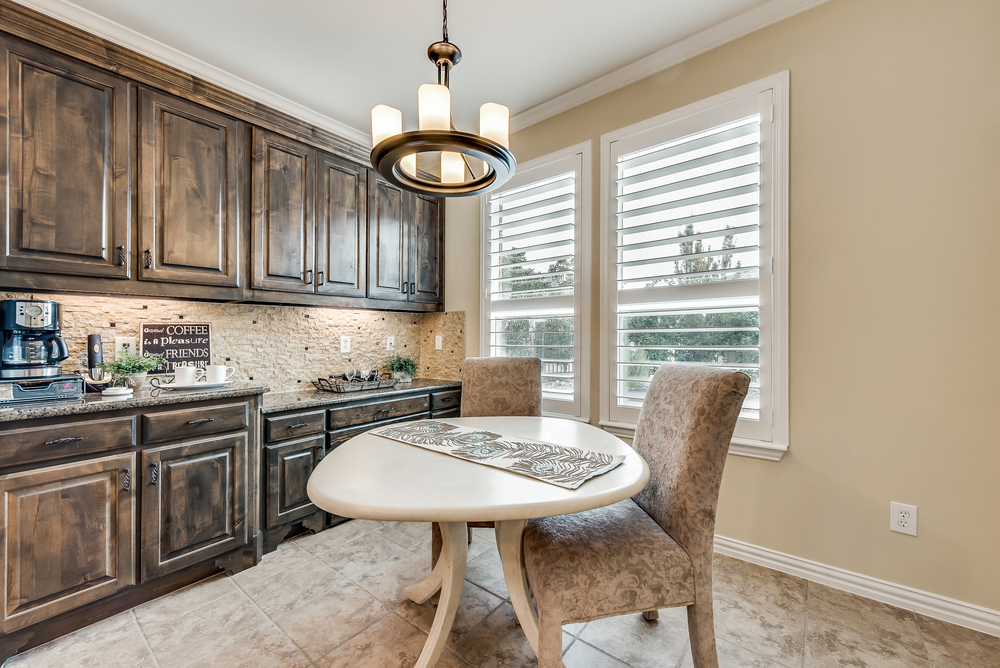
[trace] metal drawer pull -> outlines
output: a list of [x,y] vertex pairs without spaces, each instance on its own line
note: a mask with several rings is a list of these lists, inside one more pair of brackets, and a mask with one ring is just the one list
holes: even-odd
[[441,399],[442,403],[449,403],[453,401],[454,401],[454,397],[449,397]]
[[124,469],[123,476],[123,491],[130,491],[130,484],[131,482],[130,477],[130,473],[129,469]]
[[158,463],[152,464],[151,477],[151,484],[155,486],[158,482]]
[[409,292],[411,295],[415,293],[415,281],[410,283],[410,288]]
[[198,419],[186,422],[186,424],[191,425],[197,425],[212,422],[215,420],[212,418],[201,418],[203,419]]
[[290,429],[294,429],[309,426],[310,423],[306,422],[308,423],[298,423],[290,425],[286,428]]
[[390,414],[394,412],[396,410],[393,408],[385,408],[380,410],[379,410],[376,415]]
[[44,442],[44,445],[58,445],[77,441],[81,441],[86,440],[82,437],[67,437]]

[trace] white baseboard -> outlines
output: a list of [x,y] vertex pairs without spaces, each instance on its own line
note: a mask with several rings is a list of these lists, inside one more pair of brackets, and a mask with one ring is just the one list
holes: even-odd
[[888,604],[995,636],[1000,636],[1000,611],[993,610],[908,587],[725,537],[715,535],[715,551],[725,556],[729,556]]

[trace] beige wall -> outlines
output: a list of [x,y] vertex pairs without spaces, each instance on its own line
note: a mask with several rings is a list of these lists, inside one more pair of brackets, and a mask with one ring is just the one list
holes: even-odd
[[[1000,6],[996,0],[834,0],[514,134],[511,144],[520,162],[590,139],[594,142],[594,212],[599,212],[600,135],[785,70],[791,70],[790,172],[790,451],[779,464],[731,456],[725,474],[717,530],[721,535],[994,609],[1000,609],[1000,424],[1000,356],[997,345],[1000,312]],[[470,328],[477,318],[478,264],[458,251],[478,249],[478,207],[449,204],[448,299],[467,311]],[[888,531],[890,500],[919,505],[919,536],[915,538]],[[593,275],[598,277],[599,219],[595,213]],[[469,336],[469,354],[478,353],[478,337]],[[598,281],[594,281],[592,304],[598,314]],[[590,389],[597,404],[597,373]],[[596,344],[591,367],[599,369]],[[595,317],[592,339],[599,341]]]

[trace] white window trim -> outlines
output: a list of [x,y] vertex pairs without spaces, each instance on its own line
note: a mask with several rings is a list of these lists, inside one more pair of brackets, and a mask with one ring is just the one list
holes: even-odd
[[[574,315],[578,323],[577,349],[576,353],[578,369],[575,391],[579,398],[580,415],[542,411],[544,416],[559,417],[584,422],[590,422],[590,345],[591,341],[590,296],[591,292],[592,232],[592,142],[589,140],[518,165],[518,176],[567,158],[578,156],[580,161],[580,174],[575,205],[580,213],[578,233],[575,239],[576,266],[574,292]],[[485,260],[490,249],[489,222],[489,195],[480,195],[481,211],[480,277],[482,289],[480,316],[480,355],[487,356],[490,344],[490,277],[488,264]]]
[[611,144],[621,139],[749,96],[771,91],[773,107],[772,158],[772,201],[771,240],[773,250],[771,264],[772,389],[773,405],[771,441],[742,438],[732,438],[729,453],[778,462],[789,447],[788,383],[788,194],[789,74],[788,70],[604,135],[601,139],[600,220],[601,227],[600,260],[601,273],[600,314],[600,425],[614,434],[628,438],[633,437],[635,425],[610,420],[612,395],[611,385],[616,337],[616,215],[613,172],[615,165],[611,164]]

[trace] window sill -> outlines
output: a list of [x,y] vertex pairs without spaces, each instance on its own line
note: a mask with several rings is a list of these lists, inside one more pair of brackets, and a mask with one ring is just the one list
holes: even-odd
[[[733,438],[730,445],[729,454],[771,461],[780,461],[789,446],[741,438]],[[603,421],[599,425],[609,432],[621,438],[625,438],[631,441],[634,436],[634,426],[622,423]]]

